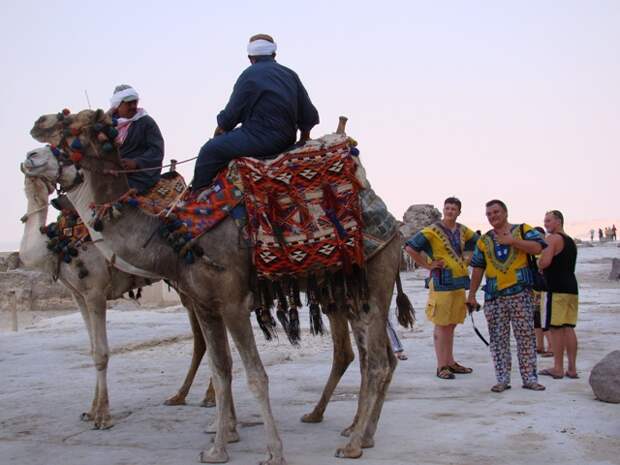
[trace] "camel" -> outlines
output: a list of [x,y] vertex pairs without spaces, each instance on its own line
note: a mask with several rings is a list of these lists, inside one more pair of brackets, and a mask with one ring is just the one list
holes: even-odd
[[[237,248],[240,233],[231,219],[224,220],[220,225],[200,238],[199,243],[205,254],[204,258],[191,265],[184,264],[163,240],[155,236],[145,250],[144,241],[159,225],[159,220],[136,209],[123,209],[120,216],[115,215],[105,220],[101,234],[105,243],[97,243],[113,255],[138,268],[168,279],[193,302],[197,319],[206,339],[217,399],[218,427],[213,446],[201,454],[201,461],[209,463],[227,461],[226,438],[232,416],[221,413],[231,411],[230,376],[230,351],[225,333],[228,329],[237,347],[247,373],[248,385],[260,404],[267,435],[268,460],[264,464],[277,465],[286,463],[282,453],[282,445],[271,410],[268,393],[268,379],[258,353],[249,319],[251,258],[248,250]],[[360,457],[363,447],[371,447],[383,403],[396,363],[385,332],[385,325],[400,260],[400,242],[394,239],[367,264],[370,312],[355,311],[350,321],[360,353],[360,364],[362,368],[362,383],[356,417],[350,429],[350,439],[347,445],[337,450],[337,457]],[[31,133],[38,141],[54,144],[66,149],[73,145],[83,147],[81,165],[84,170],[84,182],[67,194],[83,217],[90,215],[89,203],[102,204],[115,201],[128,191],[126,177],[110,175],[107,170],[120,168],[118,153],[103,153],[113,147],[100,136],[97,129],[111,124],[111,120],[101,111],[86,110],[74,115],[45,115],[38,119]]]
[[89,272],[87,276],[80,278],[80,267],[70,264],[62,262],[58,265],[58,258],[47,247],[47,237],[39,231],[45,225],[48,209],[48,185],[40,178],[26,176],[25,179],[25,189],[28,201],[28,209],[24,219],[24,234],[20,244],[19,255],[26,268],[41,270],[57,275],[59,280],[69,289],[83,317],[89,337],[91,353],[97,373],[94,397],[90,410],[80,416],[85,421],[94,421],[94,429],[107,429],[114,426],[110,415],[107,382],[107,370],[109,355],[106,327],[106,300],[120,298],[124,293],[149,284],[147,279],[124,273],[107,266],[106,261],[92,243],[85,243],[81,249],[78,258]]
[[[300,421],[308,423],[317,423],[323,421],[323,415],[336,386],[350,364],[354,360],[354,356],[348,330],[348,321],[342,312],[328,314],[333,344],[333,359],[331,372],[322,394],[317,404],[311,412],[302,416]],[[29,185],[39,185],[40,199],[45,198],[43,181],[52,193],[54,188],[50,183],[57,179],[60,186],[68,189],[80,176],[73,166],[66,166],[59,175],[61,165],[48,145],[29,151],[26,160],[20,168],[27,174],[25,182]],[[176,394],[166,400],[165,405],[173,406],[186,404],[186,397],[190,389],[199,366],[206,350],[206,344],[195,315],[192,311],[190,302],[183,303],[187,309],[193,336],[193,352],[190,367],[183,384]],[[210,382],[201,405],[205,407],[215,407],[215,394],[212,382]],[[42,254],[49,254],[49,260],[54,260],[50,253],[45,248],[37,226],[32,230],[37,232],[35,237]],[[47,203],[37,201],[28,211],[37,212],[44,208],[47,212]],[[98,254],[97,249],[91,246],[82,253]],[[113,267],[108,267],[108,273],[126,274]],[[351,426],[342,431],[345,436],[349,434]],[[30,250],[34,248],[34,241],[28,240]],[[210,426],[208,432],[215,432],[216,427]],[[103,281],[97,281],[103,286],[108,285]],[[63,264],[61,271],[67,267]]]
[[[106,324],[106,301],[122,297],[125,293],[150,284],[153,280],[125,273],[109,265],[103,256],[92,243],[87,242],[80,248],[78,258],[71,264],[60,261],[47,247],[47,238],[39,229],[45,226],[48,210],[48,199],[50,194],[54,192],[54,187],[42,177],[25,176],[25,191],[27,198],[27,212],[23,217],[24,231],[19,250],[20,259],[26,268],[40,270],[56,276],[71,293],[83,317],[89,337],[91,351],[97,374],[94,398],[90,410],[81,414],[81,419],[85,421],[94,421],[94,429],[107,429],[112,427],[113,423],[109,410],[109,401],[107,385],[107,367],[109,359]],[[194,347],[192,361],[186,379],[177,393],[166,401],[166,405],[178,405],[183,404],[205,350],[204,341],[191,310],[188,310],[194,336]],[[33,170],[38,161],[45,160],[52,155],[48,146],[29,152],[27,160],[22,166],[22,170]],[[202,403],[203,406],[214,406],[214,388],[210,383]],[[68,170],[60,180],[61,184],[70,185],[74,180],[74,173]],[[87,276],[79,277],[81,267],[74,265],[77,260],[81,261],[88,272]]]

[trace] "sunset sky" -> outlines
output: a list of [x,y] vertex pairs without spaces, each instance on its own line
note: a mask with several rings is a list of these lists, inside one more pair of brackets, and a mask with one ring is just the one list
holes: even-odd
[[[362,159],[373,187],[399,219],[409,205],[419,203],[441,205],[445,197],[456,194],[463,202],[462,223],[485,230],[484,201],[497,197],[508,203],[511,221],[541,224],[545,210],[558,209],[565,213],[568,233],[583,237],[591,226],[620,225],[618,190],[620,143],[620,1],[466,1],[430,2],[245,1],[231,2],[176,1],[91,2],[83,1],[5,1],[0,19],[1,60],[0,87],[0,124],[5,162],[0,173],[0,190],[4,204],[0,250],[16,250],[23,230],[19,218],[26,209],[19,163],[27,151],[39,145],[28,135],[34,121],[43,113],[54,113],[66,107],[76,112],[87,107],[85,89],[94,108],[106,106],[116,84],[129,83],[140,92],[142,105],[159,124],[166,142],[166,158],[192,158],[216,128],[215,116],[226,103],[238,74],[249,65],[245,49],[248,37],[259,32],[272,34],[278,44],[278,61],[298,72],[322,118],[312,134],[317,137],[335,130],[339,115],[349,116],[348,133],[359,141]],[[194,164],[190,164],[181,169],[189,182]]]

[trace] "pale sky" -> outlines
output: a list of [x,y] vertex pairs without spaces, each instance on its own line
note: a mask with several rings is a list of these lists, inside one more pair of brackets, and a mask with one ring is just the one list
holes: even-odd
[[[435,2],[240,1],[236,2],[170,1],[95,2],[83,1],[4,1],[0,18],[1,63],[0,82],[0,124],[5,163],[0,173],[0,192],[4,203],[0,250],[16,250],[23,230],[18,218],[25,212],[23,177],[18,168],[27,151],[39,145],[28,135],[33,123],[43,113],[54,113],[66,107],[76,112],[87,107],[85,89],[94,108],[106,106],[115,85],[127,82],[141,92],[141,105],[158,121],[166,142],[166,159],[192,158],[216,128],[215,116],[226,103],[238,74],[249,65],[245,49],[248,38],[255,33],[270,33],[278,44],[278,61],[298,72],[320,114],[321,124],[312,131],[315,138],[335,130],[339,115],[349,116],[348,133],[359,141],[362,159],[373,187],[399,220],[408,206],[419,202],[440,206],[446,196],[457,195],[464,203],[460,222],[487,230],[483,203],[497,197],[508,203],[511,222],[541,224],[545,210],[563,210],[571,234],[583,237],[591,225],[620,225],[618,198],[620,118],[620,1],[459,1]],[[189,182],[194,164],[181,169]]]

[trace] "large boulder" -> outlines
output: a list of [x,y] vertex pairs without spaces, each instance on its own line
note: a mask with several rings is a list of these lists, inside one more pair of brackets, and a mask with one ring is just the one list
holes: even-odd
[[404,224],[400,228],[400,230],[406,240],[425,227],[441,219],[441,212],[431,204],[416,204],[410,206],[405,213],[403,217]]
[[590,375],[589,382],[596,397],[601,401],[613,403],[620,403],[620,350],[612,351],[593,367]]
[[610,280],[616,280],[620,279],[620,259],[614,258],[612,260],[612,268],[609,277]]

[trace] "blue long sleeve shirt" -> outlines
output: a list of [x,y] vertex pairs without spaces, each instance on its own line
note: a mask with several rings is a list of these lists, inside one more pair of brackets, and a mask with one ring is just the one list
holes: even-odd
[[319,122],[319,116],[297,74],[288,68],[279,64],[270,56],[260,56],[255,63],[250,66],[241,74],[236,83],[229,101],[224,110],[219,113],[217,117],[218,126],[226,131],[230,131],[241,123],[243,129],[251,131],[255,130],[259,133],[277,133],[290,144],[295,143],[297,130],[309,130]]

